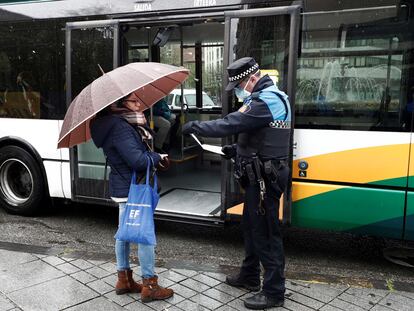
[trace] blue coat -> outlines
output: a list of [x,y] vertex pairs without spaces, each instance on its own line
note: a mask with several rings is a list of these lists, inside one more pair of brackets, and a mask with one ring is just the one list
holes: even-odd
[[125,120],[121,117],[117,115],[105,115],[107,116],[98,117],[91,122],[91,134],[93,141],[98,148],[102,148],[104,153],[107,158],[111,171],[109,177],[109,189],[111,197],[127,197],[133,170],[140,174],[144,173],[146,169],[148,161],[147,154],[153,159],[154,165],[158,165],[160,158],[159,154],[148,151],[147,146],[143,143],[141,138],[137,131]]

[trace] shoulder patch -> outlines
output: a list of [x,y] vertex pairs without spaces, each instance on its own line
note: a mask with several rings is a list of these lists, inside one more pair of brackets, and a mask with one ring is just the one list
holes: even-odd
[[251,110],[251,109],[250,105],[245,104],[241,106],[238,111],[242,113],[246,113]]

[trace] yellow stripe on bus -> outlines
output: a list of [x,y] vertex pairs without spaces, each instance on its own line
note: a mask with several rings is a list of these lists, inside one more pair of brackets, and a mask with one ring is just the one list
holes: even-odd
[[[228,214],[237,215],[243,215],[244,203],[240,203],[240,204],[234,206],[226,210]],[[283,220],[283,193],[280,199],[279,216],[279,220]]]
[[330,185],[326,185],[313,183],[309,183],[293,182],[292,185],[292,200],[293,202],[301,200],[306,198],[324,193],[346,187],[344,186]]
[[304,180],[308,179],[332,181],[362,183],[366,183],[395,178],[402,177],[407,175],[409,144],[398,144],[394,145],[381,146],[357,149],[343,151],[320,155],[295,160],[293,164],[293,178],[299,178],[299,170],[298,165],[299,161],[305,161],[309,164],[306,172],[307,176]]

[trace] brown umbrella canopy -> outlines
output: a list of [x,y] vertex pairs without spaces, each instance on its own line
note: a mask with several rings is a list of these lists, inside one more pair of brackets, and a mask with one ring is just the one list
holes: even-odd
[[58,142],[58,148],[70,147],[87,141],[91,138],[89,128],[89,122],[98,112],[125,96],[133,92],[138,96],[141,102],[142,110],[146,110],[159,100],[167,95],[187,78],[189,74],[188,70],[184,68],[160,63],[132,63],[115,69],[103,75],[84,88],[78,96],[71,103],[64,119]]

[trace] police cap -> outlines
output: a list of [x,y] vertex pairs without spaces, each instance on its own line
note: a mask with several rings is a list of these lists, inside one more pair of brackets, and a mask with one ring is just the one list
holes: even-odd
[[227,91],[230,91],[246,77],[258,71],[259,67],[258,63],[251,57],[245,57],[237,60],[231,64],[227,68],[228,74],[228,78],[229,82],[226,88]]

